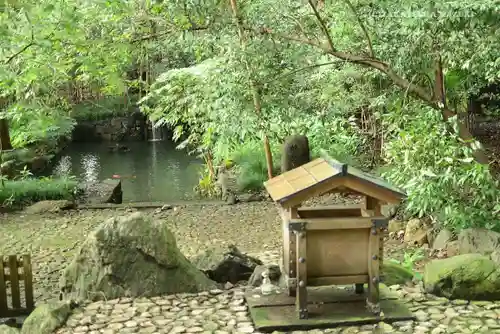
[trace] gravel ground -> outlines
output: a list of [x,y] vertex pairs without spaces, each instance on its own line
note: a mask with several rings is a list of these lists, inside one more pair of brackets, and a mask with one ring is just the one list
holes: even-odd
[[[57,333],[214,333],[255,333],[242,296],[245,287],[235,287],[226,291],[213,291],[192,295],[187,294],[146,299],[123,299],[89,304],[74,313],[63,328],[59,329]],[[201,252],[209,245],[234,243],[242,251],[258,257],[264,262],[277,264],[281,246],[281,224],[273,203],[246,203],[233,206],[208,205],[204,206],[191,205],[159,212],[155,210],[144,211],[157,218],[169,220],[180,249],[188,258]],[[86,236],[93,228],[108,217],[125,213],[131,209],[117,210],[95,210],[73,211],[57,214],[29,215],[19,213],[0,216],[0,255],[31,253],[34,273],[35,298],[37,303],[59,298],[58,281],[62,270]],[[394,287],[417,315],[418,320],[414,322],[397,323],[392,325],[382,324],[376,329],[372,326],[342,328],[310,331],[310,333],[377,333],[500,333],[500,303],[468,303],[464,301],[451,302],[425,295],[418,287]],[[401,258],[404,251],[399,243],[390,243],[386,250],[389,258]]]

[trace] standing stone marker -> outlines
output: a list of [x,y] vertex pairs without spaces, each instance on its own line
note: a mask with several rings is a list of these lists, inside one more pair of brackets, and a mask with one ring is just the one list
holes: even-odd
[[293,135],[285,138],[282,149],[281,168],[282,173],[293,169],[310,162],[310,152],[308,138],[302,135]]

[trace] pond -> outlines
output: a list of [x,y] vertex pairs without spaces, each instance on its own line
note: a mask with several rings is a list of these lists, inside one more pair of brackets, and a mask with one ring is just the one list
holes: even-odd
[[67,174],[75,175],[84,181],[91,182],[119,176],[122,181],[123,202],[172,202],[192,199],[194,194],[193,189],[197,184],[202,164],[201,160],[189,155],[184,151],[177,150],[174,143],[170,141],[143,141],[123,144],[130,150],[126,152],[114,152],[109,149],[114,144],[104,143],[74,143],[67,147],[51,172],[56,175]]

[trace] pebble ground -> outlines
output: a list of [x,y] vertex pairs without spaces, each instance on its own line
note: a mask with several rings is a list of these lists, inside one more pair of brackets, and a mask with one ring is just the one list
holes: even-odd
[[[60,334],[143,333],[256,333],[243,298],[245,287],[236,286],[227,290],[217,290],[194,294],[186,294],[133,299],[126,298],[87,304],[74,312],[63,327],[55,332]],[[274,205],[270,203],[247,203],[234,206],[200,206],[192,205],[159,212],[152,209],[145,212],[159,219],[166,219],[176,235],[180,250],[189,257],[199,254],[209,245],[234,243],[242,251],[258,257],[264,262],[277,264],[281,245],[281,224]],[[78,246],[95,226],[107,218],[131,210],[96,210],[74,211],[57,214],[28,215],[21,213],[0,215],[0,255],[31,253],[34,273],[35,298],[38,303],[59,298],[58,281],[62,270],[74,254]],[[417,317],[416,321],[319,330],[307,331],[311,333],[429,333],[433,334],[448,333],[500,333],[500,302],[482,302],[450,301],[424,294],[420,286],[392,287],[408,305]],[[401,247],[388,247],[387,257],[401,258],[402,254]]]

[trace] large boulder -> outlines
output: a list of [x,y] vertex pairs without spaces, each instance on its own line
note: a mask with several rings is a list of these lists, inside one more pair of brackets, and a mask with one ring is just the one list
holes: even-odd
[[479,254],[466,254],[448,258],[430,261],[425,267],[423,280],[426,292],[451,299],[482,300],[496,300],[500,299],[500,268],[487,256]]
[[230,245],[226,247],[221,247],[215,246],[208,249],[202,254],[193,259],[192,262],[197,268],[201,270],[211,279],[222,284],[228,282],[235,284],[239,282],[248,280],[258,265],[264,264],[259,260],[242,253],[233,245]]
[[126,216],[116,217],[107,220],[97,227],[86,239],[73,260],[65,270],[61,278],[60,287],[64,298],[72,297],[77,300],[88,299],[94,300],[124,297],[148,297],[174,293],[195,292],[216,288],[216,284],[207,277],[187,260],[185,256],[178,250],[174,236],[164,221],[154,220],[138,212]]
[[51,334],[59,327],[64,324],[69,316],[74,305],[71,301],[60,301],[40,305],[28,316],[24,322],[21,330],[21,334]]
[[490,254],[496,250],[500,248],[500,233],[492,231],[487,229],[481,228],[472,228],[463,230],[458,234],[458,246],[460,254],[478,253],[483,254]]

